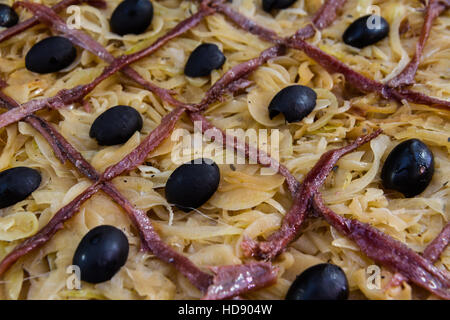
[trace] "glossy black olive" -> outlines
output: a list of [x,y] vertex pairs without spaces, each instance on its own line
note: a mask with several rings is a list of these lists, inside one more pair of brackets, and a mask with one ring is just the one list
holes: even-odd
[[432,179],[434,171],[434,158],[432,152],[424,143],[417,139],[410,139],[399,144],[389,154],[382,168],[381,177],[383,185],[386,189],[392,189],[403,193],[405,197],[413,197],[423,192],[428,186]]
[[379,41],[385,38],[389,33],[390,28],[388,23],[383,17],[372,15],[367,15],[356,20],[347,28],[343,35],[343,41],[348,45],[358,48],[363,48],[370,45],[374,44]]
[[220,172],[218,167],[211,159],[195,159],[178,167],[171,175],[166,183],[165,194],[168,202],[175,205],[183,211],[188,212],[206,203],[216,191],[218,187],[220,179]]
[[262,0],[262,4],[263,8],[264,11],[269,12],[273,9],[283,9],[288,7],[292,5],[297,0]]
[[16,12],[10,7],[6,5],[2,4],[0,4],[0,27],[10,27],[18,23],[19,18]]
[[200,45],[191,53],[185,66],[184,72],[186,76],[193,77],[198,77],[207,76],[215,69],[219,69],[225,62],[226,58],[220,50],[216,44],[205,43]]
[[73,259],[73,265],[79,266],[81,273],[81,280],[91,283],[99,283],[110,280],[126,262],[128,256],[129,248],[128,239],[122,231],[112,226],[106,225],[102,225],[90,230],[81,240],[75,252]]
[[71,65],[77,56],[76,50],[71,41],[63,37],[58,36],[54,36],[42,40],[34,45],[28,52],[25,58],[25,64],[27,69],[33,72],[43,74],[57,72]]
[[99,145],[113,145],[122,144],[128,141],[131,136],[137,131],[142,130],[143,121],[140,113],[133,108],[128,106],[118,105],[107,110],[98,116],[93,123],[90,129],[90,137],[96,139]]
[[349,287],[346,275],[340,267],[329,263],[324,263],[313,266],[307,269],[298,276],[297,277],[290,287],[286,296],[286,300],[344,300],[348,299],[349,291]]
[[153,19],[153,4],[148,0],[125,0],[118,5],[111,16],[110,25],[111,31],[119,35],[132,34],[140,34],[146,31]]
[[38,188],[41,182],[41,176],[38,171],[27,167],[14,167],[0,172],[0,208],[5,208],[26,199],[30,194]]
[[285,117],[285,118],[288,123],[301,121],[305,117],[311,113],[316,105],[317,95],[314,90],[308,87],[300,85],[293,85],[285,88],[278,92],[269,104],[269,117],[272,119],[281,112]]

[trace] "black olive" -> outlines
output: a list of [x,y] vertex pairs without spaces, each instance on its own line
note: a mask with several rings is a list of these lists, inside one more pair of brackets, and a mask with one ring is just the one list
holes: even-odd
[[346,275],[340,267],[329,263],[324,263],[313,266],[307,269],[298,276],[297,277],[290,287],[286,296],[286,300],[344,300],[348,299],[349,291],[349,287]]
[[358,48],[363,48],[370,45],[374,44],[379,41],[385,38],[389,33],[389,24],[383,17],[379,16],[371,15],[367,15],[356,20],[347,28],[343,35],[343,41],[348,45]]
[[0,208],[5,208],[26,199],[30,194],[38,188],[41,182],[41,176],[38,171],[27,167],[14,167],[0,172]]
[[111,16],[110,25],[111,31],[119,35],[132,34],[140,34],[146,31],[153,19],[153,4],[148,0],[125,0],[118,5]]
[[25,58],[25,64],[27,69],[33,72],[43,74],[57,72],[71,65],[77,56],[76,50],[71,41],[63,37],[57,36],[52,37],[49,37],[35,44],[28,52]]
[[185,66],[184,72],[186,76],[193,77],[198,77],[207,76],[215,69],[219,69],[225,62],[226,58],[220,50],[216,44],[205,43],[200,45],[191,53]]
[[178,167],[170,176],[166,184],[165,190],[165,194],[168,202],[175,205],[183,211],[188,212],[206,203],[216,191],[218,187],[220,179],[220,172],[218,167],[211,159],[195,159]]
[[90,129],[90,137],[96,139],[99,145],[113,145],[122,144],[128,141],[131,136],[137,131],[142,130],[143,121],[140,113],[133,108],[128,106],[118,105],[107,110],[98,116],[93,123]]
[[81,280],[91,283],[99,283],[110,280],[126,262],[128,256],[129,248],[128,239],[122,231],[113,226],[107,225],[102,225],[90,230],[81,240],[75,252],[73,259],[73,265],[79,266],[81,273]]
[[308,87],[300,85],[293,85],[285,88],[278,92],[269,104],[269,117],[272,119],[281,112],[285,117],[286,121],[290,123],[300,121],[312,112],[316,104],[317,95],[314,90]]
[[405,197],[413,197],[423,192],[428,186],[432,179],[434,171],[434,158],[432,152],[424,143],[417,139],[410,139],[399,144],[389,154],[382,168],[381,177],[383,185],[386,189],[392,189],[403,193]]
[[269,12],[273,9],[283,9],[288,7],[292,5],[297,0],[262,0],[262,4],[263,8],[264,11]]
[[19,18],[16,12],[9,6],[2,4],[0,4],[0,27],[10,27],[18,23]]

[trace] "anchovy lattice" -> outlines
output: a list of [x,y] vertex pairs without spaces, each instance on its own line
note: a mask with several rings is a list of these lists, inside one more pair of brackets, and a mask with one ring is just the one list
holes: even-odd
[[[266,250],[262,254],[260,245],[248,239],[244,243],[248,254],[272,259],[283,250],[296,234],[308,210],[316,209],[331,223],[331,215],[318,197],[318,189],[329,172],[330,166],[343,155],[377,136],[381,131],[360,138],[352,144],[324,155],[302,184],[282,165],[268,155],[245,144],[243,146],[232,139],[228,139],[225,133],[211,124],[201,113],[211,104],[223,98],[225,94],[244,88],[251,83],[245,77],[270,59],[283,55],[287,48],[300,49],[330,72],[341,72],[352,85],[364,92],[377,92],[387,99],[404,100],[449,109],[450,102],[427,96],[398,86],[410,83],[414,75],[433,20],[449,6],[449,1],[431,1],[427,13],[421,38],[417,46],[416,56],[408,67],[387,85],[368,79],[331,56],[306,42],[315,32],[331,25],[337,16],[338,9],[344,5],[347,0],[326,0],[308,25],[287,38],[282,38],[272,31],[259,25],[237,12],[220,0],[204,0],[200,3],[198,12],[180,23],[148,47],[135,53],[115,58],[103,47],[88,35],[78,30],[69,29],[57,13],[70,5],[84,2],[101,8],[107,4],[100,0],[64,0],[50,8],[35,3],[19,2],[14,6],[22,6],[33,12],[33,17],[0,33],[0,42],[5,40],[41,22],[48,25],[55,32],[65,35],[75,44],[91,52],[109,63],[100,76],[90,83],[59,92],[53,97],[33,100],[21,105],[0,91],[0,106],[9,110],[0,115],[0,128],[23,119],[36,129],[48,142],[61,162],[68,160],[83,174],[95,182],[66,206],[60,209],[45,227],[19,245],[0,262],[0,275],[25,254],[45,244],[62,227],[64,222],[75,214],[83,203],[101,189],[122,207],[140,232],[142,249],[149,250],[162,260],[173,265],[203,293],[207,299],[228,299],[276,282],[277,269],[269,262],[253,262],[241,265],[216,267],[212,269],[214,275],[201,270],[188,259],[163,242],[154,229],[146,213],[135,208],[113,185],[110,180],[125,172],[130,171],[145,160],[146,156],[166,139],[182,115],[187,112],[192,121],[200,121],[203,130],[215,129],[226,142],[235,141],[227,146],[247,156],[252,152],[257,154],[258,164],[279,168],[278,172],[286,178],[287,185],[295,200],[288,219],[283,222],[284,228],[289,229],[289,236],[277,244],[276,250]],[[63,108],[70,104],[81,102],[101,82],[119,70],[144,88],[152,92],[163,101],[175,107],[147,137],[129,154],[116,164],[106,169],[104,173],[98,173],[66,139],[50,123],[32,113],[44,108]],[[195,27],[206,17],[220,12],[241,28],[276,45],[264,51],[256,58],[238,65],[226,72],[208,91],[199,104],[184,103],[174,98],[174,93],[145,80],[129,65],[155,52],[172,39]],[[420,258],[420,262],[438,275],[433,284],[439,286],[440,290],[436,291],[424,284],[426,289],[448,299],[449,280],[447,275],[435,270],[432,264],[448,244],[448,225],[441,234],[429,247],[430,257]],[[409,273],[400,268],[392,268],[405,278],[417,283],[413,273]],[[382,251],[386,244],[381,241],[371,245]],[[343,233],[352,239],[357,239],[353,232],[342,229]],[[239,275],[246,275],[248,281],[233,282]],[[388,267],[399,257],[380,262]],[[8,84],[0,79],[0,89]],[[390,239],[387,235],[381,234],[380,239]],[[297,207],[303,208],[300,215]],[[309,196],[304,200],[304,192]]]

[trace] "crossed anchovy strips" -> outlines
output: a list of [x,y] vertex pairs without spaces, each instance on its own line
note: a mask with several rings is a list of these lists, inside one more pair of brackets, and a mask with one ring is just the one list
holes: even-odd
[[[214,138],[220,138],[222,143],[247,157],[255,155],[260,165],[274,168],[285,177],[288,188],[294,198],[294,202],[279,231],[275,232],[266,242],[259,242],[246,238],[241,245],[248,256],[270,260],[279,255],[298,234],[308,212],[318,213],[340,232],[354,241],[369,257],[397,273],[398,282],[409,280],[443,298],[449,299],[449,276],[433,265],[448,244],[450,229],[449,224],[429,246],[422,257],[399,242],[368,225],[339,216],[325,206],[319,193],[319,189],[338,160],[343,156],[379,135],[381,130],[359,138],[354,142],[342,148],[329,151],[323,155],[301,184],[296,179],[286,168],[267,154],[247,144],[242,144],[211,124],[201,113],[208,105],[222,99],[224,95],[247,87],[252,83],[245,78],[260,66],[271,59],[284,54],[287,48],[300,49],[330,72],[341,72],[349,83],[364,92],[377,92],[385,98],[409,101],[446,109],[450,107],[449,102],[409,90],[398,86],[412,83],[433,21],[449,5],[448,1],[431,1],[428,6],[422,34],[417,45],[416,54],[407,67],[388,84],[382,84],[361,75],[338,60],[306,42],[316,31],[327,27],[336,19],[338,10],[345,4],[346,0],[327,0],[313,18],[312,22],[288,38],[281,38],[274,32],[257,24],[218,0],[205,0],[200,3],[198,12],[180,23],[148,47],[136,53],[115,58],[103,47],[88,35],[78,30],[70,29],[56,13],[70,5],[84,2],[101,8],[106,4],[102,1],[87,1],[65,0],[50,8],[35,3],[17,2],[15,6],[22,6],[34,13],[33,17],[0,33],[0,42],[41,22],[49,26],[53,31],[64,35],[74,43],[109,63],[100,76],[88,84],[61,91],[54,97],[34,100],[21,105],[0,91],[0,106],[9,110],[0,116],[0,128],[23,119],[35,128],[48,142],[61,162],[68,160],[83,174],[95,182],[67,205],[59,210],[45,227],[19,245],[0,262],[0,276],[21,257],[46,243],[79,209],[82,204],[101,189],[123,208],[139,231],[143,250],[148,250],[163,261],[171,264],[205,294],[204,299],[231,299],[252,290],[262,288],[275,283],[278,269],[269,262],[252,262],[245,264],[210,268],[214,275],[203,271],[162,241],[145,212],[134,207],[115,187],[110,180],[144,162],[149,152],[155,149],[171,132],[185,111],[192,121],[200,124],[203,131],[214,132]],[[162,119],[160,124],[129,154],[116,164],[107,168],[103,174],[98,173],[66,139],[48,122],[32,113],[46,107],[62,108],[69,104],[81,102],[102,81],[119,71],[175,108]],[[129,65],[153,53],[169,41],[196,26],[207,16],[220,12],[240,27],[276,45],[260,53],[258,57],[237,65],[229,70],[209,89],[199,104],[182,103],[173,97],[174,93],[145,80]],[[4,81],[0,81],[0,88],[7,85]]]
[[416,45],[415,55],[404,69],[395,77],[389,81],[389,86],[394,87],[409,85],[414,83],[414,78],[419,66],[421,57],[427,40],[429,36],[432,26],[433,22],[444,10],[450,6],[450,0],[429,0],[426,9],[426,13],[424,23],[422,27],[421,34],[419,40]]

